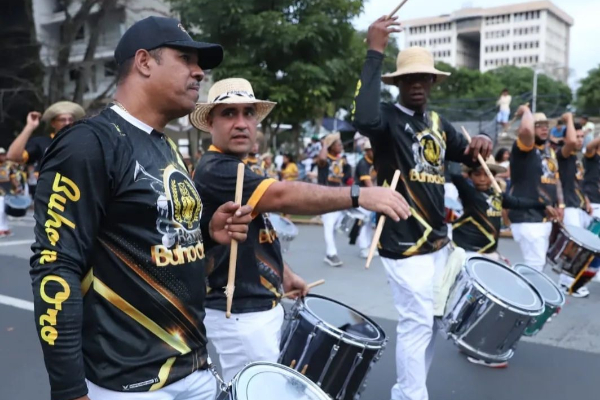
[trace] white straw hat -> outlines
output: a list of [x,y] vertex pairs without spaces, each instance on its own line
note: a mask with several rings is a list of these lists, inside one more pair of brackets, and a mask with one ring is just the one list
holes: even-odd
[[[508,170],[506,168],[497,164],[493,156],[491,156],[486,160],[486,164],[491,172],[495,174],[502,173],[506,172]],[[463,164],[462,166],[462,170],[467,173],[473,170],[475,170],[482,167],[478,164],[472,168]]]
[[197,128],[206,132],[210,132],[210,127],[208,123],[208,116],[211,110],[218,104],[254,104],[256,108],[258,124],[272,111],[272,110],[277,103],[269,101],[261,100],[256,99],[251,85],[246,79],[238,78],[230,78],[215,82],[208,92],[208,103],[197,103],[196,108],[190,115],[190,122]]
[[83,108],[79,105],[73,102],[67,101],[60,101],[53,104],[46,109],[42,116],[41,121],[50,121],[60,114],[68,114],[72,115],[75,120],[81,119],[85,116],[85,112]]
[[399,52],[396,63],[397,69],[395,72],[384,74],[381,79],[384,83],[392,85],[396,77],[411,74],[432,74],[437,76],[436,83],[440,82],[450,75],[450,73],[437,70],[434,65],[434,60],[432,54],[425,48],[414,46]]

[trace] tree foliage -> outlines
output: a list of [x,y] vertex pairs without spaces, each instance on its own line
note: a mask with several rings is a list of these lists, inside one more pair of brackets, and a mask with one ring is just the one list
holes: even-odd
[[[263,125],[265,131],[277,131],[270,128],[271,124],[289,123],[297,130],[303,121],[318,119],[342,104],[349,104],[359,75],[361,61],[356,53],[358,40],[351,22],[362,10],[364,0],[224,0],[217,2],[213,0],[171,0],[175,10],[184,18],[184,24],[197,32],[196,39],[220,43],[225,49],[224,63],[212,72],[215,80],[231,77],[243,77],[251,82],[257,97],[279,102],[277,106]],[[363,59],[366,48],[363,42],[361,51]]]
[[590,70],[587,77],[581,80],[580,85],[577,91],[577,104],[578,112],[590,114],[595,116],[600,115],[600,66],[591,70]]

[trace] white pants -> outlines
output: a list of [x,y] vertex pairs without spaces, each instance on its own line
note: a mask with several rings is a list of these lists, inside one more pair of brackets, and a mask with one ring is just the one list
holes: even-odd
[[546,257],[549,246],[549,240],[552,228],[552,222],[540,222],[538,223],[512,223],[511,228],[514,240],[518,242],[522,252],[525,264],[543,273],[546,262]]
[[359,235],[357,239],[357,244],[361,250],[364,249],[369,249],[370,247],[373,236],[373,227],[371,219],[372,212],[365,209],[361,207],[357,209],[364,214],[365,214],[366,218],[363,225],[361,227]]
[[88,391],[88,396],[90,400],[188,400],[215,400],[217,393],[216,379],[209,370],[203,370],[201,371],[196,371],[184,378],[160,389],[148,392],[121,392],[109,390],[96,385],[91,382],[86,380]]
[[222,377],[225,382],[230,382],[237,373],[249,363],[259,361],[277,362],[279,355],[279,348],[281,337],[281,330],[284,318],[284,311],[282,305],[267,311],[236,314],[232,314],[228,320],[223,311],[206,308],[206,317],[204,323],[206,327],[208,338],[216,348],[222,370]]
[[4,196],[0,196],[0,232],[9,230],[8,221],[7,214],[6,216],[5,209],[5,205],[4,201],[5,197]]
[[437,332],[437,323],[434,323],[434,308],[433,285],[437,275],[443,273],[450,251],[450,245],[433,253],[410,257],[405,259],[397,260],[382,258],[383,264],[386,270],[394,301],[395,306],[399,314],[397,329],[396,360],[397,380],[391,391],[392,400],[428,400],[426,382],[427,376],[433,357],[434,343]]
[[337,249],[335,243],[335,227],[337,222],[342,215],[342,211],[337,211],[321,215],[323,224],[326,247],[326,256],[332,256],[337,255]]

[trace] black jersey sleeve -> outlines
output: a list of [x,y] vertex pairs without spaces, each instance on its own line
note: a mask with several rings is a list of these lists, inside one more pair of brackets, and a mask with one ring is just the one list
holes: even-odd
[[110,167],[113,163],[114,150],[104,141],[88,126],[82,123],[73,127],[58,138],[49,149],[42,163],[35,198],[35,241],[32,247],[33,255],[30,260],[36,327],[38,331],[50,382],[52,400],[68,400],[87,394],[82,349],[82,280],[89,271],[93,261],[88,259],[94,245],[101,218],[107,209],[111,177]]
[[472,157],[468,154],[464,153],[468,145],[468,141],[462,133],[457,131],[452,124],[445,119],[440,117],[442,122],[442,127],[446,135],[446,143],[447,147],[446,152],[446,158],[451,161],[462,163],[469,166],[479,165],[477,161],[473,161]]
[[353,110],[353,123],[356,129],[362,134],[371,138],[378,135],[387,132],[387,125],[382,116],[380,108],[380,86],[382,71],[382,63],[384,55],[376,51],[368,50],[359,81],[357,87]]
[[[196,187],[203,196],[209,197],[214,204],[218,206],[230,201],[234,201],[238,166],[241,161],[235,157],[223,154],[211,154],[211,161],[207,163],[199,163],[198,167],[203,170],[197,171],[194,177]],[[270,185],[277,181],[254,172],[247,166],[245,166],[242,196],[242,204],[255,207],[258,203]]]
[[371,179],[370,171],[371,167],[363,157],[358,163],[356,167],[355,174],[356,179],[357,181],[356,183],[368,180],[372,180]]
[[44,147],[42,141],[40,137],[33,137],[27,141],[23,155],[23,161],[26,163],[33,164],[40,160],[43,156],[46,149]]
[[502,198],[502,207],[508,209],[533,209],[544,210],[546,207],[546,203],[542,202],[537,199],[532,199],[520,197],[513,196],[505,193]]

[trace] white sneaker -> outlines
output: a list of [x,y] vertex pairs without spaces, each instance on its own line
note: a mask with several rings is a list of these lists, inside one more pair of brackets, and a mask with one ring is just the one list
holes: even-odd
[[324,260],[325,262],[331,266],[335,267],[339,267],[342,266],[343,263],[336,254],[332,256],[326,256]]
[[508,361],[502,362],[488,362],[475,358],[468,356],[467,358],[469,362],[473,363],[474,364],[485,366],[491,368],[506,368],[508,365]]
[[[366,248],[360,250],[360,257],[364,259],[366,259],[368,258],[369,250],[370,249]],[[374,257],[378,257],[379,255],[378,251],[376,249],[373,256]]]
[[584,286],[579,288],[578,290],[574,292],[569,294],[569,287],[561,284],[561,288],[565,294],[567,294],[575,298],[583,298],[588,297],[590,293],[588,288]]

